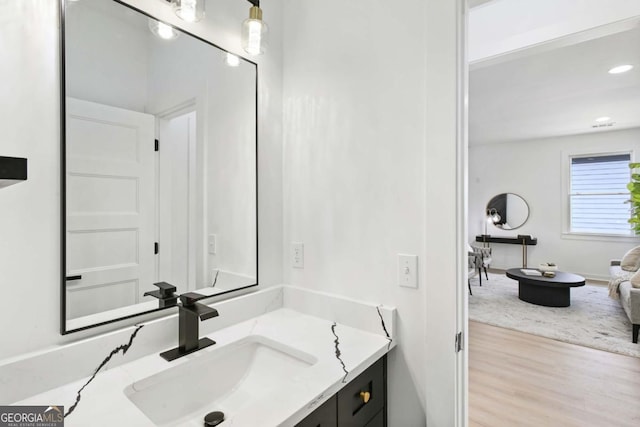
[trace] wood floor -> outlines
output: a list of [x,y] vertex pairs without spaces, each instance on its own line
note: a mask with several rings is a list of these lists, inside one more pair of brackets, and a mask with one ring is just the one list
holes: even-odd
[[469,322],[469,426],[476,427],[552,426],[557,427],[609,427],[640,426],[640,359],[606,352],[475,322]]

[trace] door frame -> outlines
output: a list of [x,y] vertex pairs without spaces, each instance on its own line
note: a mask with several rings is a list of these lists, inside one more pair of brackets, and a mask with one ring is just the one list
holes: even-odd
[[[162,210],[161,199],[160,158],[162,147],[162,122],[168,122],[174,119],[191,113],[195,114],[196,122],[196,140],[189,148],[188,206],[187,217],[187,240],[188,252],[187,257],[188,261],[186,291],[195,291],[191,287],[191,281],[196,286],[196,278],[198,274],[196,270],[198,254],[197,244],[205,245],[204,241],[198,241],[197,235],[207,236],[206,223],[202,222],[204,229],[201,234],[196,230],[197,220],[195,216],[199,210],[204,214],[203,209],[199,209],[197,199],[206,206],[206,193],[197,188],[197,182],[202,182],[202,179],[198,179],[199,175],[204,174],[202,166],[202,159],[205,147],[203,142],[204,138],[203,134],[205,131],[201,122],[202,112],[195,97],[155,115],[156,119],[156,137],[160,142],[160,147],[156,155],[156,179],[157,185],[155,198],[157,207],[156,214],[156,241],[160,243],[160,247],[165,246],[161,240],[162,232],[160,214]],[[157,256],[155,270],[159,281],[160,275],[159,256]],[[200,153],[200,159],[198,159],[197,153]],[[202,259],[200,265],[207,265],[202,263]],[[195,152],[190,149],[195,148]]]
[[[467,204],[468,149],[467,112],[468,86],[467,36],[468,0],[443,1],[427,0],[425,19],[426,74],[425,149],[424,156],[427,172],[424,177],[426,190],[425,234],[424,239],[425,267],[430,279],[425,281],[426,292],[425,311],[425,395],[423,399],[427,425],[464,427],[468,426],[468,351],[467,347],[468,325],[467,305],[468,301],[467,276]],[[457,334],[462,334],[462,345],[459,351],[456,345]]]
[[457,51],[457,103],[456,113],[457,137],[456,141],[457,149],[457,160],[456,165],[458,182],[456,191],[458,208],[456,209],[458,254],[457,267],[458,276],[464,280],[457,280],[456,313],[457,328],[462,334],[462,351],[458,353],[456,361],[456,427],[465,427],[469,426],[469,367],[468,344],[469,340],[468,305],[469,296],[467,287],[468,271],[467,239],[468,229],[468,121],[469,70],[468,51],[468,20],[471,0],[457,0],[457,36],[458,40]]

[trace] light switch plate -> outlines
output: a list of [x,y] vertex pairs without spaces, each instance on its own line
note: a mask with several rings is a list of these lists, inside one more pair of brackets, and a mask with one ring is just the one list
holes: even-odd
[[292,243],[291,248],[291,263],[292,267],[297,268],[304,268],[304,243]]
[[417,255],[398,254],[398,282],[399,286],[413,288],[418,288],[418,259]]

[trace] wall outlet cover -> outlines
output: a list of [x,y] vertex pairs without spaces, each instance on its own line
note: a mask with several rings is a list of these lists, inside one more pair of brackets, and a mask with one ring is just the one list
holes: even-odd
[[304,243],[291,243],[291,264],[293,268],[304,268]]

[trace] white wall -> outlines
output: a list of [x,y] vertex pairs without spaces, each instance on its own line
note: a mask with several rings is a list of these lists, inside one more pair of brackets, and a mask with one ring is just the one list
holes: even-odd
[[[207,179],[207,201],[208,233],[217,235],[216,255],[209,255],[209,268],[256,278],[256,224],[255,219],[256,172],[255,163],[245,161],[251,159],[255,160],[255,124],[246,119],[253,116],[255,109],[255,90],[253,85],[245,84],[255,78],[253,68],[245,64],[240,67],[234,68],[222,65],[223,80],[227,85],[210,85],[207,89],[209,96],[208,108],[209,112],[207,139],[218,143],[207,145],[207,168],[209,179]],[[224,102],[224,100],[236,100],[233,102]],[[224,177],[232,177],[229,181]]]
[[[453,403],[450,385],[428,370],[440,369],[442,359],[427,357],[429,352],[453,360],[453,332],[446,328],[455,315],[455,297],[449,305],[440,303],[449,295],[455,295],[455,224],[455,190],[455,133],[437,133],[444,128],[452,129],[450,114],[455,114],[455,37],[455,2],[432,2],[430,25],[425,25],[428,4],[420,0],[386,1],[342,1],[304,2],[289,0],[284,2],[284,144],[285,213],[284,262],[285,282],[398,307],[400,346],[389,356],[389,426],[422,426],[429,420],[436,426],[453,425],[452,407],[425,404],[428,389]],[[420,284],[418,289],[400,288],[397,283],[397,253],[418,254]],[[426,242],[427,193],[430,207],[452,213],[443,223],[430,225],[431,238]],[[304,269],[291,269],[291,242],[304,242]],[[427,120],[427,84],[431,82],[433,122]],[[440,319],[433,318],[427,332],[427,295]],[[431,80],[427,80],[428,51],[433,54]],[[436,338],[442,330],[446,336],[444,352]],[[427,385],[427,377],[435,380]]]
[[[3,53],[3,66],[0,70],[0,95],[5,102],[0,104],[0,127],[3,136],[0,140],[0,155],[28,157],[29,161],[29,181],[0,190],[0,286],[8,303],[0,312],[0,324],[9,325],[0,331],[0,359],[69,341],[134,322],[135,320],[64,337],[59,335],[60,265],[59,94],[58,3],[50,0],[1,0],[0,5],[0,47]],[[282,119],[281,86],[282,82],[279,2],[272,2],[263,6],[265,17],[272,25],[270,53],[259,59],[260,75],[259,136],[260,192],[265,195],[259,206],[260,228],[260,281],[266,285],[280,283],[282,279],[282,228],[281,123]],[[182,24],[164,2],[153,0],[131,0],[130,3],[229,49],[240,53],[240,25],[248,13],[248,5],[235,0],[208,2],[208,19],[198,24]],[[29,313],[25,315],[24,306],[29,306]]]
[[4,52],[0,72],[0,99],[0,127],[2,134],[0,141],[0,155],[24,157],[28,158],[28,181],[0,190],[0,287],[5,295],[5,303],[0,313],[0,324],[4,325],[0,330],[0,358],[21,353],[61,341],[59,331],[60,270],[59,103],[57,4],[49,0],[13,1],[0,1],[0,49]]
[[479,1],[480,5],[471,9],[469,21],[469,60],[473,62],[527,47],[599,26],[640,15],[640,2],[633,0],[494,0],[489,2]]
[[[622,257],[627,250],[640,243],[639,238],[597,238],[581,236],[570,236],[563,234],[563,223],[566,219],[561,205],[568,199],[562,185],[564,173],[569,173],[563,165],[569,153],[604,153],[614,151],[634,150],[636,161],[640,155],[640,129],[634,129],[516,142],[470,146],[469,181],[469,242],[474,241],[476,235],[484,233],[484,211],[487,203],[496,193],[511,192],[521,195],[530,206],[530,217],[522,228],[509,231],[501,230],[489,225],[488,234],[514,236],[518,234],[530,234],[538,238],[538,245],[528,247],[528,266],[536,266],[542,262],[555,262],[561,270],[577,273],[589,278],[607,279],[609,260]],[[493,267],[502,269],[521,266],[521,248],[515,245],[493,244]]]

